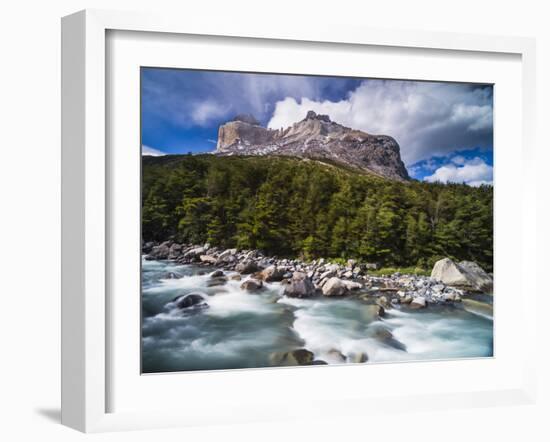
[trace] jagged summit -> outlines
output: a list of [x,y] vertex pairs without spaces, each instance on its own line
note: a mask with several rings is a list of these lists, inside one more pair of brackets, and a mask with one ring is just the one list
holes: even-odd
[[330,123],[331,121],[330,117],[328,115],[318,114],[312,110],[309,110],[304,120],[317,120],[326,122]]
[[289,127],[276,130],[265,128],[251,115],[240,115],[219,127],[216,155],[280,155],[331,161],[388,178],[399,180],[410,179],[401,158],[399,145],[392,137],[384,135],[372,135],[365,132],[349,128],[332,121],[328,115],[322,115],[310,110],[304,119]]
[[259,126],[260,122],[252,115],[247,113],[243,114],[239,114],[234,117],[231,121],[238,121],[250,124]]

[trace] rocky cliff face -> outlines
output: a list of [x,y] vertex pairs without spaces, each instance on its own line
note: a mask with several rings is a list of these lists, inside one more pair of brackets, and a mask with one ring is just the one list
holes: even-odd
[[410,178],[401,159],[399,145],[392,137],[384,135],[373,135],[346,127],[331,121],[327,115],[319,115],[310,110],[305,119],[283,129],[275,130],[264,128],[251,116],[239,116],[219,127],[216,155],[281,155],[331,161],[366,172],[397,180],[406,180]]

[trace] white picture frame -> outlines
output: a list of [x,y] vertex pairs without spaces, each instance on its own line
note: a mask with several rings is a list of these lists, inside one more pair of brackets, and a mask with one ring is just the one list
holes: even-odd
[[[164,35],[225,37],[282,41],[288,44],[303,42],[357,46],[375,46],[379,48],[425,49],[448,52],[508,54],[520,57],[521,73],[521,146],[520,152],[525,179],[520,192],[522,209],[518,219],[521,223],[521,295],[518,308],[525,310],[536,303],[535,281],[525,277],[527,269],[526,256],[532,255],[536,246],[535,229],[535,191],[534,174],[530,175],[535,159],[534,131],[535,87],[535,40],[525,38],[383,30],[337,26],[304,25],[298,28],[280,23],[269,26],[251,23],[221,23],[198,17],[170,17],[139,13],[87,10],[62,18],[62,353],[62,423],[83,432],[91,432],[278,419],[296,416],[303,412],[304,403],[257,407],[250,398],[242,398],[232,411],[220,400],[219,412],[205,416],[198,406],[196,414],[180,408],[157,410],[111,411],[109,404],[109,393],[112,388],[109,373],[112,357],[108,334],[112,319],[109,300],[109,245],[113,230],[108,229],[111,203],[109,179],[110,162],[106,122],[109,116],[106,71],[108,60],[107,33],[112,31],[160,33]],[[308,400],[307,416],[326,416],[335,414],[325,406],[331,402],[338,404],[338,413],[357,415],[388,410],[429,409],[531,403],[535,400],[535,323],[523,323],[522,331],[525,347],[517,377],[498,388],[434,392],[410,395],[391,390],[374,400],[366,396],[333,396]],[[223,379],[219,373],[200,374],[203,379]],[[292,370],[284,370],[287,378],[293,376]],[[262,381],[272,375],[264,370]],[[507,253],[496,245],[496,253]],[[353,367],[355,373],[364,367]]]

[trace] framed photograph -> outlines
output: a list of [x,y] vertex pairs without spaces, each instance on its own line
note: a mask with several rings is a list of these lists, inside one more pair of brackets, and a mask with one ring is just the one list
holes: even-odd
[[[528,277],[528,255],[535,246],[534,182],[528,171],[533,163],[534,43],[531,39],[331,27],[293,28],[211,23],[196,17],[185,19],[105,11],[85,11],[63,18],[62,299],[62,422],[85,432],[360,414],[375,412],[528,403],[534,401],[534,322],[525,313],[536,301],[535,281]],[[522,187],[514,178],[522,173]]]

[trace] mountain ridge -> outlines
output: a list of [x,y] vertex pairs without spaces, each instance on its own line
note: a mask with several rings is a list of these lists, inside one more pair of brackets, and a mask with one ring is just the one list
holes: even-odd
[[264,128],[253,116],[241,114],[219,127],[217,144],[215,154],[223,156],[240,155],[278,155],[321,160],[330,160],[364,172],[399,181],[406,181],[410,179],[400,155],[400,147],[393,137],[385,135],[374,135],[333,122],[328,115],[318,114],[310,110],[304,119],[286,128],[276,129]]

